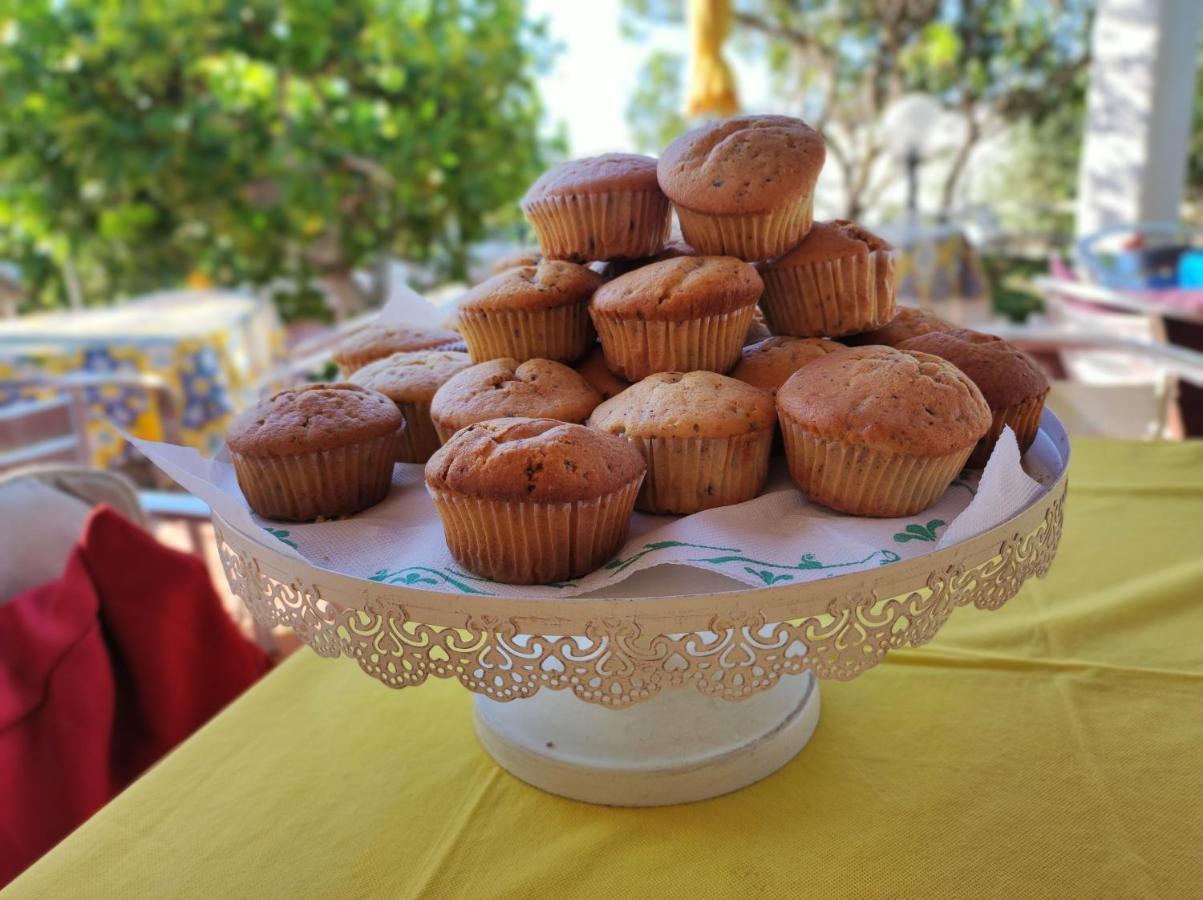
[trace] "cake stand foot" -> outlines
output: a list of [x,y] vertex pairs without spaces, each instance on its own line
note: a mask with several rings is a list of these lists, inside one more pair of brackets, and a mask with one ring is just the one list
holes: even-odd
[[820,708],[818,682],[811,673],[783,677],[775,687],[735,703],[705,695],[691,687],[664,690],[654,698],[617,711],[578,700],[568,691],[543,690],[530,699],[500,703],[478,694],[474,700],[474,719],[479,740],[496,762],[516,777],[547,792],[586,802],[616,806],[660,806],[691,802],[722,795],[759,781],[783,766],[805,746],[817,726]]

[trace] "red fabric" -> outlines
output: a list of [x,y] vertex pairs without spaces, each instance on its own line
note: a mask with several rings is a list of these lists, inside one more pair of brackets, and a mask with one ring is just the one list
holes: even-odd
[[59,580],[29,590],[0,608],[0,887],[8,882],[265,673],[271,665],[268,656],[242,636],[223,609],[201,560],[168,548],[110,508],[95,509]]

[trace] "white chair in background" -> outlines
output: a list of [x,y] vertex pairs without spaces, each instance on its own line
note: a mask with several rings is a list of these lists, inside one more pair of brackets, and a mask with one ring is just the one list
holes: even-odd
[[[86,471],[93,457],[93,449],[86,425],[90,392],[114,389],[145,391],[158,406],[166,440],[180,443],[178,403],[173,391],[160,377],[148,373],[75,373],[59,377],[41,376],[0,379],[0,389],[27,393],[32,397],[0,406],[0,474],[8,474],[39,466],[72,464],[79,471]],[[185,526],[194,552],[201,554],[204,542],[199,526],[210,518],[207,505],[189,494],[171,488],[164,477],[157,488],[139,491],[136,498],[140,508],[153,519],[180,521]]]
[[[984,329],[1007,340],[1039,359],[1054,359],[1062,364],[1052,366],[1054,375],[1047,405],[1057,414],[1070,434],[1145,439],[1179,436],[1175,419],[1174,391],[1179,381],[1203,388],[1203,352],[1102,331],[1068,330],[1052,327],[997,324]],[[1097,355],[1119,368],[1128,367],[1132,372],[1157,372],[1157,377],[1149,380],[1085,379],[1066,361]],[[1068,378],[1055,376],[1068,373]]]
[[[1163,402],[1167,418],[1176,417],[1181,383],[1188,385],[1181,398],[1185,408],[1195,404],[1203,387],[1183,372],[1192,371],[1186,360],[1200,355],[1192,336],[1203,332],[1203,310],[1137,293],[1123,292],[1069,278],[1037,278],[1034,283],[1044,300],[1047,325],[1066,336],[1085,336],[1080,349],[1066,347],[1060,357],[1073,382],[1083,385],[1108,385],[1131,393],[1152,392]],[[1138,349],[1140,345],[1184,352],[1180,354]],[[1187,425],[1198,415],[1188,412]]]

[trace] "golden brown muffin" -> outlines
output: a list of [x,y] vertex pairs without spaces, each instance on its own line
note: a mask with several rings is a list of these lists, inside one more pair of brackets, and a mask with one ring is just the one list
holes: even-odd
[[704,370],[727,372],[737,360],[763,285],[753,266],[732,257],[678,257],[640,268],[604,285],[595,294],[588,309],[596,327],[611,371],[633,382],[657,372]]
[[689,373],[665,372],[651,375],[596,408],[589,419],[589,426],[629,439],[648,462],[648,474],[636,506],[648,512],[686,514],[752,499],[759,493],[765,481],[776,416],[772,398],[761,390],[713,372],[695,371]]
[[766,289],[760,303],[771,332],[801,337],[832,337],[861,332],[884,325],[894,315],[895,265],[891,246],[880,238],[846,219],[815,224],[805,239],[790,252],[758,267]]
[[796,371],[811,362],[833,352],[846,349],[843,345],[829,340],[813,338],[797,338],[786,336],[773,336],[744,347],[739,361],[731,372],[731,377],[775,395],[780,386]]
[[537,266],[544,258],[538,248],[521,248],[496,259],[490,267],[493,274],[498,274],[513,268],[528,266]]
[[442,443],[431,419],[431,402],[436,392],[449,378],[473,365],[465,352],[439,351],[420,351],[394,354],[363,367],[350,377],[351,382],[384,394],[396,404],[405,421],[405,429],[398,461],[423,464]]
[[801,240],[811,228],[814,187],[826,157],[823,137],[801,120],[782,116],[739,116],[706,124],[681,136],[666,149],[657,166],[659,185],[675,206],[685,240],[703,254],[735,256],[750,262],[777,257]]
[[850,346],[879,345],[896,347],[904,341],[923,334],[952,330],[955,326],[927,311],[913,307],[897,306],[893,318],[882,327],[862,333],[841,337],[839,341]]
[[576,365],[575,369],[599,394],[604,401],[624,391],[631,383],[613,374],[606,366],[603,349],[598,345],[580,362]]
[[776,400],[791,476],[807,498],[838,510],[862,516],[892,517],[911,515],[934,504],[963,467],[973,449],[989,428],[992,414],[975,384],[951,363],[934,356],[879,346],[866,346],[829,354],[799,369],[778,391]]
[[747,333],[744,339],[744,345],[745,347],[771,337],[772,333],[768,328],[759,305],[753,309],[753,316]]
[[503,417],[547,418],[572,423],[582,423],[603,398],[579,373],[564,365],[547,359],[533,359],[520,364],[512,358],[489,360],[457,373],[439,388],[432,401],[431,414],[437,434],[444,442],[461,428],[479,421]]
[[521,361],[538,358],[570,363],[581,357],[593,343],[594,335],[587,311],[588,300],[602,283],[601,277],[586,267],[563,261],[545,260],[536,266],[523,266],[499,273],[465,293],[458,302],[460,328],[474,362],[511,357]]
[[235,418],[227,430],[227,440],[239,485],[253,511],[266,518],[295,521],[351,515],[377,503],[388,493],[394,464],[400,444],[403,419],[395,404],[384,395],[353,384],[313,384],[282,391]]
[[986,464],[1004,427],[1009,425],[1015,433],[1021,454],[1026,452],[1034,442],[1050,385],[1044,373],[1032,359],[1001,338],[967,329],[955,329],[945,332],[935,331],[906,340],[899,345],[899,349],[923,352],[945,359],[966,374],[981,391],[992,412],[993,420],[989,431],[979,442],[968,462],[971,467],[980,467]]
[[369,363],[394,353],[443,348],[460,340],[459,335],[448,330],[410,326],[369,325],[345,337],[330,354],[344,375],[348,375]]
[[669,231],[671,209],[657,182],[655,158],[633,154],[612,153],[563,163],[543,174],[531,187],[521,203],[523,211],[535,230],[545,257],[583,262],[593,260],[632,259],[651,255],[664,243]]
[[625,539],[634,502],[646,468],[641,456],[624,440],[580,426],[548,419],[502,418],[474,424],[456,433],[426,464],[426,484],[443,523],[448,548],[457,561],[475,573],[501,582],[523,584],[558,582],[583,576],[612,558]]
[[651,264],[673,258],[699,256],[699,252],[685,242],[678,231],[674,230],[663,246],[655,253],[649,256],[632,260],[617,260],[607,263],[606,279],[611,279]]

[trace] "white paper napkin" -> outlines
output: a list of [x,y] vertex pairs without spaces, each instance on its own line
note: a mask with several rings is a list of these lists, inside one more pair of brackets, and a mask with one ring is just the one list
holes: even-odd
[[439,519],[423,483],[422,465],[397,464],[389,497],[376,506],[346,520],[308,524],[282,523],[258,518],[246,505],[225,452],[208,460],[193,449],[135,439],[130,440],[156,465],[245,534],[259,534],[275,549],[324,569],[379,582],[411,585],[426,590],[514,597],[573,596],[618,583],[640,570],[670,563],[714,571],[754,587],[795,584],[871,568],[914,557],[967,538],[996,525],[1031,502],[1058,474],[1062,464],[1054,444],[1043,436],[1021,462],[1013,433],[1007,428],[984,472],[960,476],[933,507],[915,516],[897,519],[867,519],[842,515],[807,501],[788,479],[783,460],[776,460],[764,493],[754,500],[682,517],[634,515],[629,540],[609,563],[592,573],[568,583],[546,586],[509,586],[490,581],[465,570],[448,553]]

